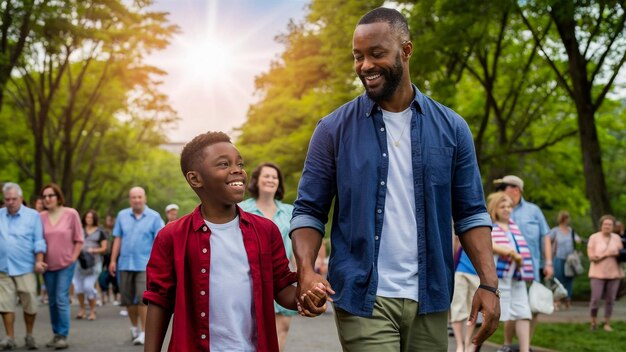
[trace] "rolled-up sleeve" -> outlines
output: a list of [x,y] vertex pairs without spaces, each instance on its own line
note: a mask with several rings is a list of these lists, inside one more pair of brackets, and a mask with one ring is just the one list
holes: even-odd
[[452,213],[454,221],[455,233],[460,235],[473,228],[482,226],[491,227],[492,222],[486,209],[480,171],[477,163],[473,140],[470,129],[464,120],[460,119],[457,128],[457,152],[455,166],[455,172],[453,177],[452,200]]
[[324,118],[319,122],[311,139],[302,175],[298,189],[298,196],[294,204],[293,216],[291,221],[290,234],[295,230],[299,228],[309,227],[317,230],[323,235],[325,231],[325,225],[328,220],[328,213],[330,209],[331,203],[336,193],[335,171],[334,146],[327,126]]

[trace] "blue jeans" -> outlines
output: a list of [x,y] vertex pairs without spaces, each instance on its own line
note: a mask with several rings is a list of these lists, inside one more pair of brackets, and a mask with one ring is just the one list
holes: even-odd
[[56,271],[46,271],[43,275],[48,293],[50,317],[52,326],[53,334],[65,337],[69,336],[70,320],[70,300],[69,291],[75,269],[76,263],[72,263],[70,266]]
[[558,258],[554,258],[554,275],[563,285],[567,291],[568,295],[568,300],[571,300],[573,291],[573,283],[574,277],[565,277],[565,268],[566,260]]

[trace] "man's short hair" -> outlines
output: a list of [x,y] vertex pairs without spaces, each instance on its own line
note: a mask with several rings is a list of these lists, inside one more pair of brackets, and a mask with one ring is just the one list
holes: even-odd
[[206,147],[216,143],[223,142],[232,143],[230,138],[226,133],[210,131],[194,137],[189,143],[187,143],[184,147],[181,153],[181,157],[180,161],[182,173],[186,176],[187,172],[191,171],[195,164],[203,160],[205,156],[203,151]]
[[383,22],[388,23],[393,32],[397,34],[401,41],[410,40],[410,35],[407,20],[400,12],[394,9],[379,7],[367,13],[359,19],[358,25],[369,24]]
[[11,182],[7,182],[6,184],[5,182],[2,188],[3,193],[5,193],[10,190],[12,189],[16,191],[19,197],[23,197],[23,192],[20,186],[16,183]]

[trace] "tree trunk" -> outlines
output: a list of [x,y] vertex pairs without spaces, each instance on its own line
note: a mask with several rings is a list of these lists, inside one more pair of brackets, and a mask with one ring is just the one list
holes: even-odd
[[568,71],[571,78],[572,88],[572,98],[576,106],[578,118],[578,124],[584,170],[587,197],[590,203],[592,221],[595,225],[603,214],[611,214],[612,210],[607,191],[602,164],[601,149],[595,123],[595,112],[592,97],[593,82],[589,82],[587,68],[588,62],[580,51],[580,45],[576,37],[576,21],[574,17],[575,10],[572,3],[565,1],[553,7],[551,15],[554,20],[568,57]]

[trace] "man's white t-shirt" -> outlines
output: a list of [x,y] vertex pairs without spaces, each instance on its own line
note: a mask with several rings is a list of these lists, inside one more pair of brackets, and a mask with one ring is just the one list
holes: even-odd
[[210,241],[211,255],[209,289],[209,315],[210,351],[235,352],[256,352],[257,333],[253,301],[253,291],[250,268],[239,223],[238,215],[234,220],[224,224],[214,224],[204,220],[211,231]]
[[386,129],[389,160],[383,223],[380,241],[378,261],[378,282],[377,295],[392,298],[405,298],[418,301],[418,245],[412,161],[411,150],[410,127],[412,112],[410,108],[398,113],[381,110]]

